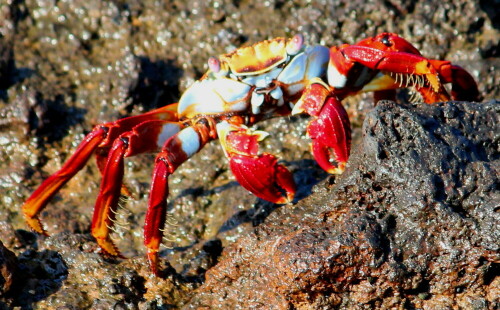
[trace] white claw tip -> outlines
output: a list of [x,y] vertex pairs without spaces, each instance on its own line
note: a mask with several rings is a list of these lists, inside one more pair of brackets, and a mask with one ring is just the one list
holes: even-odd
[[305,112],[305,111],[302,106],[302,101],[298,101],[292,108],[291,115],[295,115],[300,114]]

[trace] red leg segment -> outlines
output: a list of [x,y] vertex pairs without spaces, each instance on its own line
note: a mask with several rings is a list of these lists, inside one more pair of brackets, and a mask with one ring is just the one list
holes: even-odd
[[[423,57],[417,49],[404,39],[392,33],[383,33],[372,38],[365,39],[353,45],[344,45],[339,48],[331,48],[329,72],[339,72],[337,75],[333,74],[332,77],[344,76],[345,81],[349,81],[347,85],[352,93],[360,91],[381,91],[398,88],[412,86],[421,94],[425,102],[429,103],[441,101],[448,101],[452,98],[456,100],[469,100],[474,101],[481,100],[476,83],[470,74],[459,66],[453,65],[448,61],[434,60]],[[371,76],[364,76],[361,70],[352,70],[356,63],[372,70]],[[443,85],[447,83],[452,83],[452,96],[450,97]],[[381,71],[385,76],[374,78],[373,73]],[[334,83],[339,83],[337,79]]]
[[119,136],[114,142],[109,152],[106,164],[102,174],[103,176],[101,183],[99,194],[96,201],[92,223],[91,232],[96,239],[101,248],[108,254],[116,256],[121,256],[118,250],[110,238],[110,230],[113,225],[122,187],[122,183],[124,174],[124,158],[141,153],[152,152],[157,151],[166,139],[174,135],[180,131],[183,126],[179,123],[169,122],[160,120],[144,121],[135,127],[130,131]]
[[481,99],[476,82],[472,76],[465,70],[459,66],[451,64],[449,61],[429,60],[429,61],[436,69],[439,73],[440,78],[442,79],[443,83],[451,83],[452,87],[451,93],[454,100],[476,101],[480,101]]
[[99,126],[86,136],[75,152],[66,162],[59,171],[49,177],[35,190],[22,207],[25,219],[29,226],[35,231],[42,234],[47,234],[39,220],[38,215],[59,190],[63,186],[84,166],[94,151],[102,142],[105,138],[107,133],[107,128]]
[[[427,81],[434,92],[446,94],[441,82],[438,72],[429,60],[421,56],[405,52],[386,51],[364,46],[353,45],[344,48],[341,53],[350,60],[374,70],[378,70],[395,75],[400,74],[412,76],[424,76]],[[379,90],[394,88],[400,88],[404,84],[402,80],[400,83],[395,82],[388,85],[380,85]],[[410,85],[415,85],[413,81]]]
[[166,217],[167,199],[169,191],[168,188],[168,177],[184,162],[197,152],[210,140],[216,138],[216,134],[213,129],[212,125],[198,124],[191,127],[187,127],[171,138],[167,140],[161,151],[156,157],[149,199],[144,228],[144,243],[147,249],[147,254],[151,270],[155,275],[159,275],[158,266],[158,252],[163,236],[163,229]]
[[22,208],[26,221],[33,230],[39,233],[46,234],[46,233],[38,217],[40,213],[59,190],[63,186],[80,170],[81,170],[93,153],[97,150],[102,154],[106,154],[115,139],[123,133],[129,131],[135,126],[145,121],[158,119],[177,121],[177,104],[174,104],[143,114],[96,126],[92,132],[88,134],[80,144],[74,153],[59,170],[44,181],[33,193],[24,204]]

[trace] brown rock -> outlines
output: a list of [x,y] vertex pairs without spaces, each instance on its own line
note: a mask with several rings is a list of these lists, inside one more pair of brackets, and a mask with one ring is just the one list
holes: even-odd
[[257,307],[283,309],[356,308],[364,304],[376,308],[407,307],[435,309],[449,307],[494,309],[500,306],[498,297],[492,298],[493,292],[499,292],[497,277],[500,258],[500,236],[498,207],[499,195],[495,185],[499,183],[500,160],[495,146],[495,132],[500,132],[500,101],[486,103],[448,103],[434,106],[428,105],[404,106],[388,102],[381,103],[365,120],[363,143],[350,161],[350,167],[331,190],[323,189],[314,200],[308,198],[292,208],[284,207],[272,215],[248,237],[241,239],[228,249],[219,264],[207,272],[207,280],[189,306],[193,308],[200,306],[231,308],[237,305],[243,308]]
[[16,280],[18,263],[15,254],[5,247],[0,240],[0,295],[3,295],[9,292],[15,280]]

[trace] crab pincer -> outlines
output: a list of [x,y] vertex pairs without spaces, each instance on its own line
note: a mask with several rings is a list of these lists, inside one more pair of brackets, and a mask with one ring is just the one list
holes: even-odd
[[258,154],[258,142],[264,139],[268,134],[262,131],[252,131],[243,125],[237,126],[226,122],[222,122],[217,125],[218,134],[221,144],[228,159],[231,170],[240,185],[251,192],[258,197],[274,203],[283,204],[293,200],[296,188],[292,175],[288,169],[282,165],[278,163],[278,159],[273,155],[268,153]]
[[306,113],[313,117],[307,128],[307,133],[311,141],[311,150],[318,164],[326,171],[331,174],[341,174],[344,170],[349,156],[351,144],[351,128],[349,119],[345,109],[334,93],[334,89],[318,79],[313,81],[305,90],[301,98],[293,108],[292,114]]

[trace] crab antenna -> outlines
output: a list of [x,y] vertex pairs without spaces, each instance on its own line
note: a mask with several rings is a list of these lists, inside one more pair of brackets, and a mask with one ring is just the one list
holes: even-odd
[[296,34],[288,43],[286,47],[287,54],[291,55],[295,55],[296,54],[302,49],[304,42],[304,38],[302,34]]
[[217,57],[211,56],[208,60],[208,66],[211,71],[215,73],[217,73],[220,71],[221,67],[220,61]]

